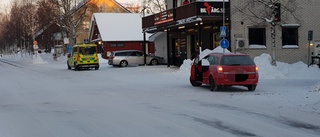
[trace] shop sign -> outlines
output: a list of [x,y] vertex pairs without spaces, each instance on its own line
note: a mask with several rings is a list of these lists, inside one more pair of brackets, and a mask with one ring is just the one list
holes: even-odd
[[202,20],[200,19],[195,16],[193,17],[191,17],[179,20],[175,21],[177,22],[177,25],[190,23]]
[[207,16],[223,16],[223,13],[226,8],[227,9],[229,9],[230,5],[229,6],[229,2],[225,2],[225,8],[224,10],[223,5],[223,2],[198,2],[197,9],[198,15]]
[[166,11],[156,14],[154,18],[154,23],[155,21],[154,25],[157,25],[173,21],[174,20],[173,11],[174,10],[170,10]]

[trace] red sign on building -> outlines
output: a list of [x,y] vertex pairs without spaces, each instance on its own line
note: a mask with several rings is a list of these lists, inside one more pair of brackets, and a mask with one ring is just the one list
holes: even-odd
[[167,10],[169,11],[165,11],[155,15],[154,22],[155,20],[154,25],[157,25],[169,22],[174,21],[173,10]]

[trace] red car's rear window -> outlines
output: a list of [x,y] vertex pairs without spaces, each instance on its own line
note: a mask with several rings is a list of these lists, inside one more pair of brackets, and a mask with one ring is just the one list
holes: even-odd
[[255,65],[255,64],[251,57],[246,55],[234,55],[230,56],[222,56],[220,63],[220,65]]

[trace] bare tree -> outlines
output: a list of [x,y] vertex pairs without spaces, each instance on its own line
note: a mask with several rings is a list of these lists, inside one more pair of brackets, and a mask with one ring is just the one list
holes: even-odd
[[7,46],[6,37],[6,27],[8,26],[9,18],[9,12],[5,10],[4,9],[1,13],[0,11],[0,21],[1,19],[0,26],[0,53],[2,54],[5,50]]
[[[280,14],[288,13],[298,21],[299,21],[299,18],[294,13],[298,7],[296,0],[283,0],[280,2],[280,0],[247,0],[240,5],[236,5],[232,7],[234,12],[240,12],[246,16],[250,21],[256,24],[263,24],[267,22],[270,23],[275,23],[274,19],[276,14],[274,9],[276,8],[277,3],[280,3],[281,13]],[[281,17],[285,17],[287,16],[283,16]]]
[[57,24],[63,29],[61,30],[65,30],[67,37],[72,38],[70,42],[70,44],[75,44],[76,42],[76,30],[79,25],[84,17],[85,13],[86,13],[87,5],[80,5],[82,10],[78,10],[81,9],[78,7],[77,6],[79,1],[75,0],[54,0],[58,5],[58,16],[56,19]]
[[39,33],[34,34],[39,37],[39,35],[41,35],[40,38],[42,39],[41,43],[39,43],[42,48],[44,48],[48,51],[50,51],[52,45],[50,45],[51,37],[54,32],[61,31],[59,30],[55,30],[51,27],[50,26],[55,23],[55,20],[58,16],[58,11],[57,13],[58,5],[58,4],[53,1],[43,0],[41,0],[37,2],[37,8],[38,6],[36,13],[36,23],[38,24],[38,28],[37,29]]
[[143,9],[141,10],[146,10],[151,13],[153,14],[167,10],[167,0],[144,0],[142,1],[142,5]]

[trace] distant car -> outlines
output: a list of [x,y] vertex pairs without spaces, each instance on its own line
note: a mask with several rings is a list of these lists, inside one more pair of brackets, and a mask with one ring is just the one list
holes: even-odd
[[208,84],[211,91],[216,90],[225,86],[231,86],[235,85],[247,87],[249,91],[254,91],[256,88],[259,80],[258,69],[253,60],[250,56],[245,54],[231,53],[212,53],[202,58],[196,57],[193,62],[191,68],[190,83],[194,86],[200,86],[203,84]]
[[[115,51],[111,52],[108,62],[109,65],[124,67],[130,66],[133,65],[143,65],[144,63],[144,53],[138,50],[118,50],[120,51]],[[163,58],[161,57],[156,56],[146,55],[146,64],[153,65],[157,65],[163,63]]]

